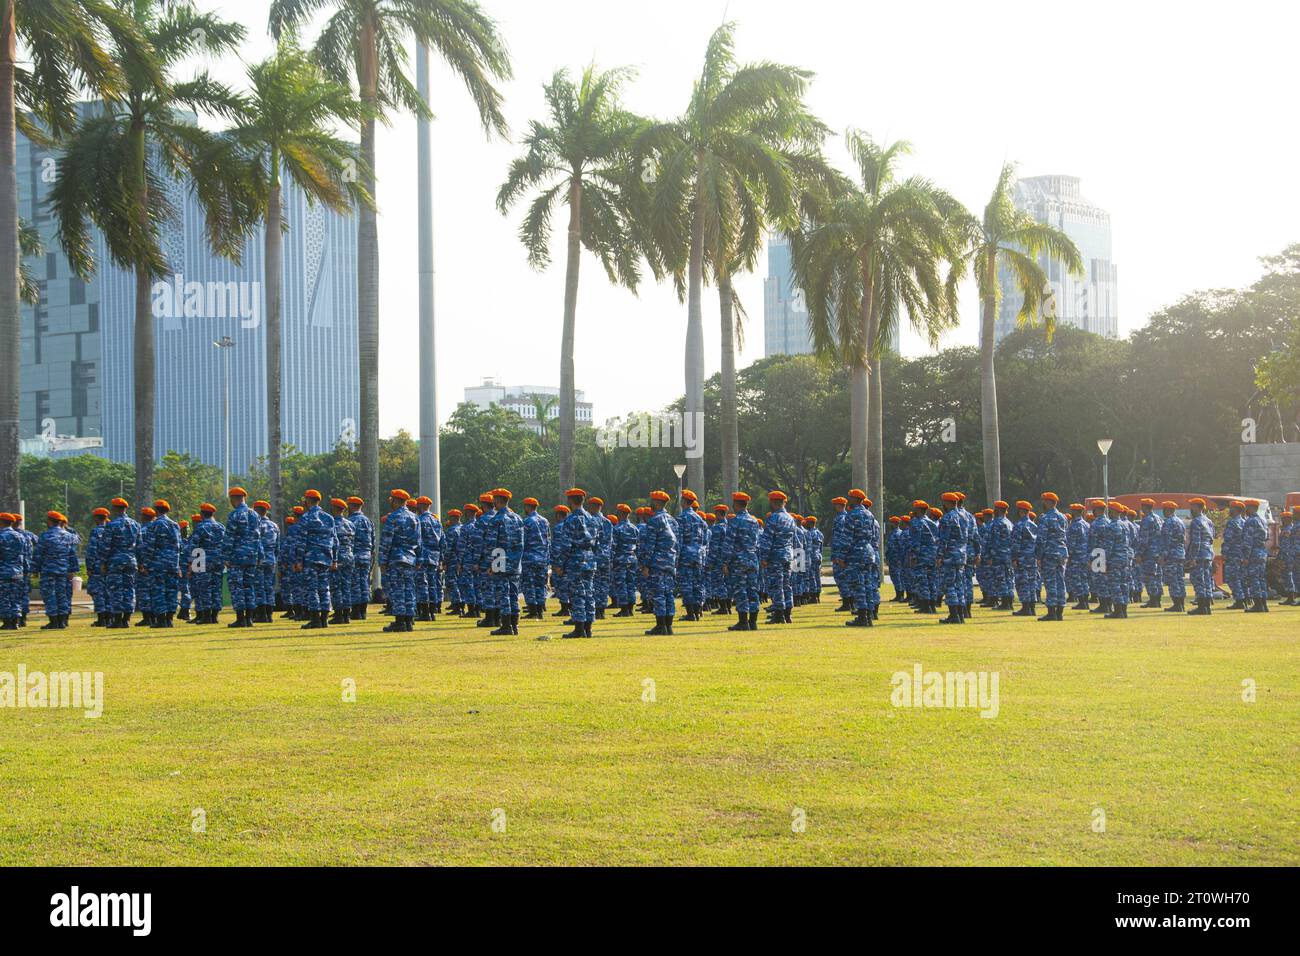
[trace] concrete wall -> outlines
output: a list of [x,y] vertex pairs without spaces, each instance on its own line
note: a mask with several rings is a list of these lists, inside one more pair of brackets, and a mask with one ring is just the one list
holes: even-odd
[[1241,444],[1239,457],[1241,495],[1269,500],[1275,509],[1285,506],[1286,493],[1300,491],[1300,443],[1281,444]]

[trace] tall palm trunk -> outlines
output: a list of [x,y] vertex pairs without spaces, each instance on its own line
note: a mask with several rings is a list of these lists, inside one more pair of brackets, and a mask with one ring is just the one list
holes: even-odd
[[[152,274],[146,265],[135,266],[134,373],[133,391],[135,484],[134,493],[137,504],[142,507],[153,499],[153,477],[155,466],[155,417],[156,364],[153,315],[151,305]],[[131,127],[132,173],[136,178],[133,214],[136,218],[136,229],[141,236],[149,230],[149,192],[146,174],[147,153],[143,119],[134,119]]]
[[704,224],[701,212],[702,202],[698,192],[693,204],[691,239],[688,266],[688,321],[685,346],[685,413],[683,423],[683,434],[692,437],[694,445],[686,449],[687,484],[699,494],[705,494],[703,449],[704,445],[703,385],[704,377],[704,356],[701,297],[703,276]]
[[[883,410],[881,364],[881,359],[877,356],[871,360],[868,372],[869,380],[868,452],[867,471],[867,491],[873,503],[872,510],[879,522],[884,510],[883,457]],[[879,540],[875,545],[880,546]]]
[[[359,454],[361,495],[372,508],[379,498],[378,449],[378,370],[379,328],[378,307],[379,255],[376,210],[363,202],[358,209],[358,252],[357,275],[358,297],[358,356],[360,395]],[[358,55],[358,73],[360,100],[367,110],[360,127],[360,155],[363,171],[362,183],[370,197],[375,195],[375,111],[377,95],[376,23],[368,16],[362,24]]]
[[739,488],[737,384],[736,375],[735,346],[735,333],[733,313],[733,290],[729,273],[720,269],[718,280],[721,329],[721,415],[722,489],[724,496]]
[[572,487],[576,479],[575,458],[576,406],[574,360],[577,298],[581,249],[582,184],[576,173],[571,180],[569,191],[569,220],[567,241],[565,294],[560,363],[559,458],[560,493]]
[[870,251],[863,253],[861,259],[863,274],[863,293],[859,314],[865,354],[850,364],[851,403],[850,430],[852,466],[852,482],[855,487],[865,489],[869,484],[869,469],[871,390],[869,379],[871,362],[870,355],[874,341],[874,324],[876,320],[874,304],[874,277],[869,265]]
[[1000,441],[994,361],[994,327],[996,312],[996,297],[987,296],[982,299],[981,332],[981,417],[986,499],[990,502],[1001,498],[1000,477]]
[[282,329],[281,306],[282,264],[282,193],[279,175],[279,150],[271,150],[271,186],[265,224],[264,251],[265,310],[266,316],[265,336],[267,399],[267,432],[271,515],[281,515],[282,495],[281,472],[282,425],[281,420],[282,390]]
[[19,471],[19,439],[21,344],[21,321],[18,284],[18,206],[16,170],[15,78],[16,34],[14,16],[15,0],[3,0],[3,20],[0,24],[0,507],[18,508],[20,496]]

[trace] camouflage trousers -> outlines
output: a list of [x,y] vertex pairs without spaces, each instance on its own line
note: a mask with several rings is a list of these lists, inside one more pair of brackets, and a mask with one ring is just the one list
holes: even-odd
[[524,598],[524,603],[529,606],[545,606],[548,568],[544,561],[524,561],[521,565],[521,588]]
[[416,609],[415,566],[406,564],[390,564],[384,570],[384,591],[394,615],[401,616],[415,616]]
[[237,611],[252,610],[257,604],[257,584],[258,570],[257,565],[230,565],[226,567],[227,581],[231,596],[232,607]]
[[334,609],[348,608],[359,602],[356,597],[355,585],[356,581],[355,568],[351,562],[338,564],[335,570],[329,572],[329,589],[331,603]]
[[705,597],[704,569],[698,564],[684,564],[679,567],[677,574],[677,582],[681,592],[683,603],[687,605],[696,606],[703,605]]
[[1176,599],[1186,599],[1186,589],[1183,559],[1170,559],[1161,562],[1162,579],[1164,585],[1168,590],[1170,597]]
[[71,614],[71,591],[72,585],[67,573],[41,573],[39,577],[39,587],[47,616]]

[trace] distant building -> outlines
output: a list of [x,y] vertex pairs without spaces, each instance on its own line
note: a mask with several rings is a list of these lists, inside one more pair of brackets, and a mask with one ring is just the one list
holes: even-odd
[[[1016,185],[1015,205],[1041,222],[1052,225],[1070,237],[1080,250],[1084,268],[1083,277],[1069,275],[1059,262],[1040,257],[1053,291],[1057,325],[1071,325],[1110,338],[1118,337],[1117,268],[1112,259],[1110,214],[1081,196],[1079,177],[1059,175],[1022,178]],[[1004,268],[999,271],[1001,295],[995,329],[995,340],[1000,341],[1017,327],[1016,318],[1023,300],[1010,273]]]
[[[484,378],[481,386],[464,388],[464,401],[481,409],[486,409],[494,405],[517,414],[532,431],[539,435],[543,433],[543,422],[559,419],[559,391],[558,387],[525,385],[501,385],[491,378]],[[583,391],[575,390],[576,405],[575,418],[578,427],[592,427],[592,403],[585,401]]]
[[[111,262],[103,235],[92,229],[97,272],[89,282],[75,277],[59,245],[47,199],[53,185],[56,155],[19,134],[17,148],[19,215],[38,229],[47,250],[43,258],[26,260],[42,292],[37,306],[22,305],[20,432],[27,450],[59,456],[88,452],[126,463],[134,461],[134,403],[135,277]],[[163,229],[162,244],[170,267],[168,275],[151,284],[156,362],[155,451],[160,458],[167,450],[187,452],[208,464],[222,465],[224,457],[224,355],[212,343],[231,336],[231,467],[239,473],[267,453],[263,233],[260,227],[248,237],[240,266],[212,254],[206,239],[204,216],[189,184],[166,180],[164,188],[176,215]],[[282,309],[283,441],[307,453],[321,453],[354,436],[359,412],[359,374],[357,361],[356,220],[307,203],[304,193],[285,178]]]
[[[811,354],[813,350],[806,299],[794,281],[792,252],[788,241],[784,235],[774,233],[768,239],[768,274],[764,281],[764,356]],[[896,329],[890,347],[895,353],[900,351],[900,330]]]

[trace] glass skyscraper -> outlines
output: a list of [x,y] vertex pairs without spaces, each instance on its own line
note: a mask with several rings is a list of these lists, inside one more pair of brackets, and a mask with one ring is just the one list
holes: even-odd
[[[1040,263],[1047,273],[1054,295],[1057,324],[1077,327],[1112,339],[1118,336],[1117,266],[1111,260],[1111,224],[1109,214],[1081,196],[1079,177],[1059,175],[1022,178],[1016,185],[1015,205],[1039,221],[1052,225],[1070,237],[1080,250],[1084,268],[1082,277],[1070,275],[1058,261],[1040,257]],[[1024,300],[1011,275],[1002,267],[999,272],[1001,295],[995,329],[995,340],[999,341],[1016,328],[1016,317]]]
[[[171,269],[151,290],[157,370],[155,450],[187,452],[207,463],[220,466],[224,459],[224,354],[212,344],[228,335],[235,343],[230,350],[231,468],[240,473],[267,452],[263,229],[250,233],[239,265],[212,254],[206,240],[203,213],[188,183],[167,183],[175,218],[164,230],[163,244]],[[135,275],[111,263],[103,236],[95,230],[96,275],[87,283],[74,277],[54,235],[55,224],[44,202],[54,182],[55,157],[20,135],[18,146],[20,216],[36,225],[48,250],[42,261],[28,261],[42,287],[41,303],[23,307],[21,433],[27,439],[46,433],[103,441],[98,453],[122,462],[134,460],[133,358],[135,303]],[[360,408],[357,358],[356,220],[307,203],[305,193],[286,181],[282,305],[283,441],[307,453],[321,453],[354,438]]]

